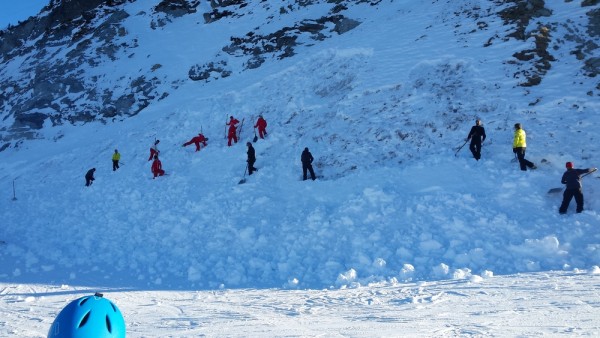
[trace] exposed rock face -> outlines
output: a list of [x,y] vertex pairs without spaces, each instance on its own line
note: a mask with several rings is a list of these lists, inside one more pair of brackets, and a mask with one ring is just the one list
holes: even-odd
[[[245,64],[245,69],[254,69],[259,67],[270,58],[281,59],[295,56],[295,48],[298,44],[298,38],[303,35],[307,35],[312,41],[323,41],[334,34],[343,34],[357,27],[361,23],[337,13],[348,8],[341,3],[332,8],[330,16],[304,20],[291,27],[284,27],[269,34],[259,34],[255,32],[247,32],[244,36],[231,37],[231,43],[221,49],[226,53],[233,56],[247,56],[248,60]],[[203,81],[207,82],[230,76],[232,72],[224,60],[217,63],[210,62],[203,65],[194,65],[189,72],[189,78],[195,81]],[[248,5],[244,0],[211,0],[212,12],[204,14],[205,22],[210,23],[226,17],[237,16],[238,10]],[[301,7],[311,5],[320,1],[299,1],[297,6]],[[295,7],[280,7],[280,14],[295,10]],[[381,1],[371,1],[359,0],[356,2],[365,2],[375,5]],[[333,29],[326,28],[333,23]],[[338,3],[344,1],[334,1]]]
[[155,13],[161,13],[165,16],[160,17],[153,23],[152,28],[155,29],[166,25],[174,19],[188,14],[196,13],[198,5],[200,4],[200,0],[162,0],[154,9]]
[[[586,71],[586,76],[595,77],[600,73],[600,57],[594,56],[598,54],[597,51],[600,47],[598,43],[600,35],[600,9],[596,9],[588,12],[587,14],[589,22],[587,32],[587,34],[582,35],[583,42],[582,40],[580,50],[583,55],[589,55],[588,59],[585,60],[584,70]],[[594,5],[598,3],[598,1],[594,1]],[[597,88],[600,89],[600,82]]]
[[[95,75],[89,75],[87,70],[96,68],[103,62],[115,61],[125,51],[135,47],[135,41],[126,41],[127,31],[121,24],[129,15],[121,7],[127,0],[54,0],[44,9],[45,15],[33,18],[3,33],[0,42],[0,63],[23,60],[19,70],[23,76],[1,73],[0,92],[0,108],[4,119],[13,116],[13,124],[0,127],[0,139],[5,142],[17,139],[38,137],[37,131],[46,124],[54,126],[66,123],[84,123],[125,117],[137,114],[155,100],[164,98],[169,94],[156,92],[157,79],[144,76],[129,79],[129,85],[119,91],[98,86],[102,79]],[[181,1],[164,1],[158,6],[165,13],[180,15],[184,6],[170,7],[170,2],[180,6]],[[35,45],[26,43],[35,40]]]
[[[234,67],[228,64],[231,60],[241,60],[242,69],[249,70],[261,67],[268,62],[294,57],[300,46],[309,47],[329,38],[349,32],[362,23],[348,15],[351,5],[362,4],[378,6],[383,0],[301,0],[282,3],[266,0],[212,0],[204,2],[197,0],[163,0],[144,13],[128,13],[124,8],[137,0],[52,0],[40,15],[0,33],[0,64],[11,66],[0,68],[0,149],[5,149],[19,140],[41,137],[37,131],[48,126],[97,122],[105,123],[130,117],[141,112],[152,103],[163,99],[181,83],[189,80],[209,82],[232,76]],[[595,78],[600,70],[600,59],[597,52],[600,33],[600,9],[596,7],[600,0],[579,0],[582,7],[589,7],[586,26],[569,22],[535,24],[536,20],[547,20],[554,14],[547,8],[545,0],[492,0],[501,10],[494,12],[493,6],[488,6],[486,14],[477,2],[465,2],[463,11],[452,13],[446,18],[457,21],[457,28],[466,17],[475,21],[476,29],[487,30],[486,18],[499,16],[510,30],[505,36],[493,35],[485,45],[492,45],[495,40],[518,39],[528,47],[513,54],[513,58],[506,62],[515,68],[514,76],[523,87],[534,86],[542,82],[555,60],[554,51],[564,39],[577,42],[577,48],[570,53],[581,61],[581,74]],[[118,85],[106,82],[104,67],[130,58],[138,52],[138,42],[133,32],[128,32],[124,22],[131,16],[150,16],[149,29],[159,30],[187,15],[196,14],[204,24],[211,24],[226,18],[230,20],[252,15],[251,6],[259,6],[273,14],[267,20],[274,22],[277,17],[303,10],[305,6],[330,5],[320,16],[303,18],[288,26],[266,25],[271,31],[256,28],[233,34],[228,41],[221,42],[220,51],[209,61],[198,62],[179,78],[160,75],[162,65],[157,63],[132,73],[122,69],[117,77]],[[567,28],[570,34],[558,37],[554,35],[559,24]],[[470,33],[457,31],[457,35]]]
[[528,49],[512,54],[517,61],[513,61],[514,64],[520,64],[522,69],[514,74],[515,78],[522,79],[520,85],[526,87],[532,86],[540,84],[544,76],[551,69],[551,62],[555,60],[548,50],[549,44],[551,40],[551,35],[548,27],[540,26],[535,32],[527,32],[526,30],[532,20],[541,17],[548,17],[552,15],[551,11],[545,7],[545,0],[512,0],[507,2],[512,3],[513,5],[499,12],[499,16],[508,24],[513,25],[516,29],[511,33],[506,36],[525,41],[530,38],[535,39],[535,49]]
[[[123,23],[130,15],[123,9],[123,5],[136,0],[54,0],[43,10],[43,14],[0,33],[0,62],[23,60],[19,70],[20,74],[0,72],[0,111],[3,119],[13,123],[0,126],[0,141],[7,142],[20,139],[38,137],[37,130],[49,125],[87,123],[97,121],[105,123],[115,119],[122,119],[137,114],[153,102],[169,96],[164,87],[176,87],[177,83],[163,83],[164,79],[151,74],[161,67],[155,65],[138,76],[123,76],[120,80],[126,84],[118,88],[103,84],[102,75],[91,75],[90,71],[103,65],[135,53],[138,41],[131,39]],[[312,41],[320,41],[335,34],[342,34],[356,27],[360,23],[339,13],[345,9],[344,1],[330,1],[336,3],[330,16],[302,21],[291,27],[285,27],[263,36],[250,31],[241,37],[232,37],[229,45],[223,45],[222,50],[230,55],[246,57],[245,68],[251,69],[259,67],[270,58],[275,60],[294,56],[299,35],[308,35]],[[200,0],[161,0],[153,9],[150,28],[159,29],[183,16],[196,13],[200,4]],[[243,10],[249,3],[243,0],[210,0],[211,11],[202,15],[208,24],[224,17],[240,17],[248,14]],[[188,72],[189,78],[195,81],[211,81],[230,76],[232,71],[225,61],[217,58],[213,61],[192,67]],[[280,11],[292,11],[321,1],[299,1]],[[355,0],[346,2],[377,4],[380,0]],[[261,0],[263,6],[274,6],[267,1]]]

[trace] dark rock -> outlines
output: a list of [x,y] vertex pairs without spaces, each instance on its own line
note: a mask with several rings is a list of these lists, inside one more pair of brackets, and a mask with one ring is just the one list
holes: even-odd
[[12,128],[15,129],[35,129],[37,130],[42,128],[45,120],[48,116],[42,113],[30,113],[28,114],[15,114],[15,121]]
[[583,0],[581,6],[583,7],[590,6],[594,6],[600,3],[600,0]]
[[184,15],[189,14],[196,13],[196,9],[200,2],[199,0],[163,0],[153,9],[157,12],[162,12],[168,15],[175,17],[180,17]]
[[587,73],[586,75],[590,77],[596,77],[600,72],[600,57],[593,57],[586,60],[585,59],[585,64],[583,68]]

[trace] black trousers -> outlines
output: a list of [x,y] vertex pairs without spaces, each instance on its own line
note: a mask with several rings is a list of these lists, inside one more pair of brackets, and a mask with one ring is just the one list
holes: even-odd
[[473,155],[476,160],[479,160],[481,157],[481,141],[478,141],[474,140],[476,141],[471,141],[470,146],[469,148]]
[[315,181],[316,177],[313,169],[312,164],[308,163],[303,163],[303,180],[306,180],[307,178],[307,171],[309,171],[311,176],[311,179]]
[[86,176],[86,186],[90,186],[94,180],[93,178],[87,178]]
[[526,148],[524,147],[517,147],[516,150],[517,157],[520,165],[520,169],[526,172],[527,168],[534,168],[535,166],[533,163],[525,159],[525,154]]
[[574,196],[577,205],[576,212],[579,213],[583,211],[584,199],[581,188],[575,189],[565,189],[563,196],[563,200],[559,209],[559,213],[564,214],[567,210],[571,200]]
[[113,160],[113,171],[116,171],[119,167],[119,161],[117,160]]
[[254,171],[258,171],[257,170],[254,166],[255,161],[252,161],[248,160],[248,174],[251,175]]

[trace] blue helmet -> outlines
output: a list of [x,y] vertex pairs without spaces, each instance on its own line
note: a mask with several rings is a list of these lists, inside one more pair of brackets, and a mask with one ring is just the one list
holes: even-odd
[[48,334],[48,338],[126,338],[126,332],[124,319],[119,309],[110,300],[103,298],[102,294],[97,293],[93,296],[85,296],[75,300],[70,303],[58,314],[53,323]]

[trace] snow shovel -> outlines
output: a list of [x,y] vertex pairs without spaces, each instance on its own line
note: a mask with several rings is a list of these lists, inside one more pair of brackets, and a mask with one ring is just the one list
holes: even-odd
[[[561,188],[551,188],[548,192],[549,194],[562,192],[563,190],[562,186]],[[585,174],[584,174],[579,177],[582,178],[597,171],[597,170],[598,169],[594,170]]]
[[248,165],[247,164],[245,169],[243,178],[238,182],[238,184],[242,184],[246,182],[245,175],[246,177],[246,173],[248,169]]
[[253,142],[256,143],[258,139],[257,135],[256,134],[256,127],[254,130],[254,135]]

